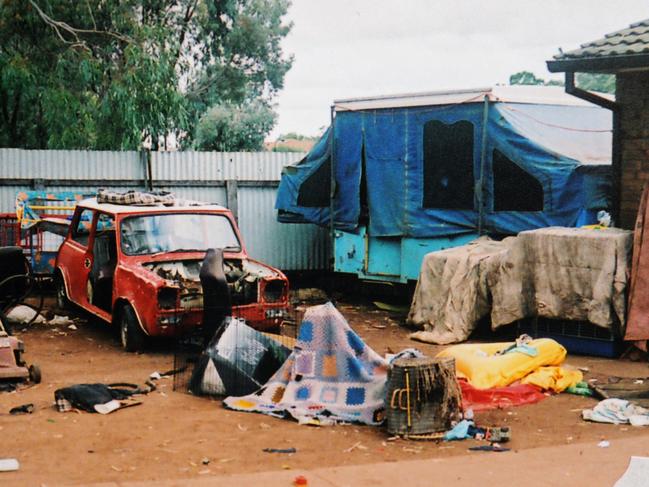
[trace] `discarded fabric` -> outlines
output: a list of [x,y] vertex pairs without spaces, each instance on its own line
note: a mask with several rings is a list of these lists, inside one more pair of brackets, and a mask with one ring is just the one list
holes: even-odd
[[312,417],[377,425],[383,422],[385,411],[384,400],[388,363],[364,343],[360,337],[350,328],[346,320],[331,303],[308,308],[301,325],[296,346],[286,362],[264,386],[254,393],[243,397],[229,397],[224,400],[224,406],[241,411],[258,412],[278,417],[307,418]]
[[249,394],[259,389],[282,365],[291,353],[290,349],[285,346],[270,335],[259,332],[246,325],[244,321],[236,318],[227,318],[223,325],[224,329],[216,341],[210,344],[201,356],[193,372],[190,384],[190,390],[196,394],[219,395],[232,395],[237,396]]
[[600,401],[593,409],[586,409],[582,411],[582,418],[585,420],[603,423],[620,424],[630,424],[634,426],[645,426],[649,425],[649,409],[638,406],[626,400],[613,398]]
[[[438,357],[454,357],[456,361],[457,372],[458,378],[464,378],[475,388],[484,389],[507,386],[544,366],[559,366],[564,360],[567,352],[560,344],[551,339],[536,339],[526,345],[535,348],[539,353],[534,357],[521,353],[507,353],[496,356],[497,352],[510,348],[514,343],[465,344],[452,346],[439,353]],[[553,390],[560,390],[581,381],[583,377],[580,371],[569,373],[562,370],[546,374],[543,377]],[[547,378],[556,376],[558,378],[554,383]]]

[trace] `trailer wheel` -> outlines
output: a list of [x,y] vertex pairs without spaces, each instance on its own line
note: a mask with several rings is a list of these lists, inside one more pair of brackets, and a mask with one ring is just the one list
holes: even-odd
[[121,344],[124,350],[128,352],[136,352],[141,350],[144,345],[146,337],[140,326],[134,310],[129,304],[125,304],[121,309],[119,313],[118,319],[120,339]]
[[33,364],[29,366],[28,370],[29,376],[29,380],[35,384],[39,384],[42,380],[42,376],[40,367],[34,364]]

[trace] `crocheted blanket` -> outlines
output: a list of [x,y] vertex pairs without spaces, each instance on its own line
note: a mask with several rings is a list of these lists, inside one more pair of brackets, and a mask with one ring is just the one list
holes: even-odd
[[330,302],[307,310],[300,328],[297,344],[284,364],[264,386],[254,393],[243,397],[229,397],[224,400],[225,406],[235,410],[262,413],[280,417],[292,417],[302,423],[317,422],[345,421],[376,425],[383,422],[385,414],[385,392],[388,364],[383,358],[365,344],[361,338],[352,330],[346,320]]

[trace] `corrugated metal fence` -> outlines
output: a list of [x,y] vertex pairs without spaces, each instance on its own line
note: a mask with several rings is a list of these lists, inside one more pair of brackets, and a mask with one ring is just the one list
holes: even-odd
[[254,153],[98,151],[76,151],[0,149],[0,213],[14,213],[16,192],[31,189],[54,191],[92,192],[101,187],[119,190],[136,189],[162,189],[173,191],[178,197],[216,203],[229,207],[236,214],[248,251],[252,257],[285,270],[321,270],[327,268],[329,251],[327,230],[313,225],[280,224],[276,220],[274,202],[282,168],[299,160],[305,154],[264,152]]

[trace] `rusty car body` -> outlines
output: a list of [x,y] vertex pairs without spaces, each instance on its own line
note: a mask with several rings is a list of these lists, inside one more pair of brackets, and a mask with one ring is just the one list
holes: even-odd
[[203,309],[203,296],[199,274],[206,251],[210,248],[223,249],[223,265],[234,316],[244,318],[252,327],[263,330],[279,327],[286,314],[288,303],[288,280],[281,271],[249,258],[233,215],[228,209],[218,205],[189,203],[178,201],[172,205],[138,206],[102,203],[93,198],[79,202],[72,218],[68,234],[61,246],[55,264],[55,277],[58,305],[62,308],[71,302],[118,328],[122,345],[128,352],[140,349],[148,336],[178,336],[179,332],[201,324]]

